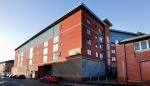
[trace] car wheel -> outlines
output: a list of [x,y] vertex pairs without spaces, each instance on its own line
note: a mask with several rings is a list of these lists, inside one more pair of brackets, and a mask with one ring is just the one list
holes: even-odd
[[50,83],[50,81],[47,82]]

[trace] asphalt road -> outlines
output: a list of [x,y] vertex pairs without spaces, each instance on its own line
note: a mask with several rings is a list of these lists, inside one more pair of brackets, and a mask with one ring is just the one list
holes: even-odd
[[45,83],[41,82],[37,79],[18,79],[5,77],[1,77],[0,80],[0,84],[2,84],[4,86],[128,86],[130,85],[122,84],[118,84],[108,83],[104,83],[100,82],[102,83],[98,82],[82,82],[68,81],[61,81],[58,83]]

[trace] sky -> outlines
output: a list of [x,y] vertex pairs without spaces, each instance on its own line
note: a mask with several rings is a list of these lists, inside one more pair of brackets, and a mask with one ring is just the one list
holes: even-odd
[[13,59],[15,54],[14,49],[21,45],[23,43],[30,38],[43,29],[69,10],[81,2],[82,2],[94,13],[101,19],[106,18],[110,19],[108,20],[114,25],[110,28],[126,31],[133,32],[139,31],[145,33],[150,33],[150,0],[0,0],[0,62]]

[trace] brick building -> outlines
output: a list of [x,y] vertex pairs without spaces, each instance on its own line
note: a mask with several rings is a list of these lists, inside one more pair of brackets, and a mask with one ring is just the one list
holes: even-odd
[[86,79],[90,77],[100,77],[105,76],[107,71],[106,69],[108,69],[107,64],[105,64],[110,58],[110,42],[109,40],[110,36],[109,29],[112,25],[109,21],[108,19],[104,19],[103,21],[96,16],[91,10],[82,3],[80,3],[80,4],[76,6],[68,12],[48,26],[15,49],[15,61],[13,69],[13,73],[16,74],[25,74],[27,77],[32,76],[32,78],[43,77],[41,76],[48,75],[52,75],[56,76],[61,77],[64,79],[75,80],[82,80]]
[[116,40],[121,41],[125,39],[126,39],[138,36],[145,34],[141,32],[134,32],[136,33],[132,32],[125,31],[114,29],[110,29],[110,34],[111,48],[111,52],[110,63],[109,70],[110,68],[109,72],[110,71],[109,75],[114,77],[115,76],[116,78],[117,74],[117,70],[116,55],[116,49],[115,42]]
[[116,42],[116,47],[117,55],[116,53],[117,61],[117,65],[118,77],[117,79],[119,83],[126,83],[147,84],[149,86],[150,84],[149,79],[150,81],[150,72],[149,74],[150,68],[150,34],[145,34],[147,35],[143,35],[132,38],[127,39],[120,42],[117,44]]
[[6,61],[0,62],[0,74],[10,74],[11,73],[11,69],[14,65],[14,60],[10,60]]

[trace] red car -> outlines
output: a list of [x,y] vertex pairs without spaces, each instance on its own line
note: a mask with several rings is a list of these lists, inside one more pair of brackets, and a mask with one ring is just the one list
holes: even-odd
[[58,78],[54,76],[47,75],[41,78],[40,79],[41,82],[49,82],[47,83],[52,82],[58,82],[60,80]]

